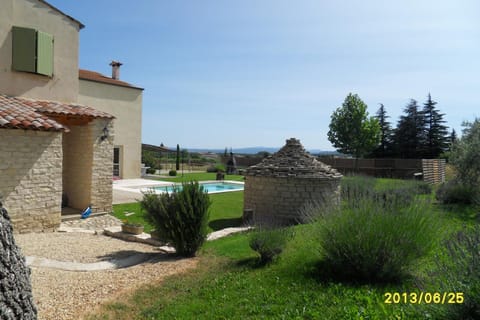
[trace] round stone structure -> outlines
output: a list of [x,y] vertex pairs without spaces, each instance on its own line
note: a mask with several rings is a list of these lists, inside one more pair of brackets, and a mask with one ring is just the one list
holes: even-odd
[[286,145],[277,152],[257,164],[246,169],[244,193],[244,220],[251,220],[255,223],[270,223],[280,225],[287,225],[305,222],[305,217],[302,217],[302,209],[308,204],[328,201],[332,204],[338,204],[340,199],[340,181],[342,176],[338,171],[319,161],[307,152],[297,138],[286,139]]

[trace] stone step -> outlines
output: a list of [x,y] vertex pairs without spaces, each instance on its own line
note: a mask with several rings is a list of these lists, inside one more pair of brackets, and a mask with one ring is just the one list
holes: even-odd
[[[61,217],[61,222],[72,221],[81,219],[81,211],[77,211],[79,212],[75,214],[62,214]],[[91,213],[89,217],[89,218],[103,216],[109,213],[107,212],[98,212],[94,213]]]

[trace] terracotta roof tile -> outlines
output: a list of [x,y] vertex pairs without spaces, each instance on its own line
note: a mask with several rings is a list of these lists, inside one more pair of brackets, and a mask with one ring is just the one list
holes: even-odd
[[6,95],[0,94],[0,128],[27,129],[31,130],[52,131],[62,131],[69,132],[68,128],[50,117],[52,116],[61,115],[78,116],[92,118],[104,118],[113,119],[114,117],[107,113],[99,111],[87,106],[76,104],[69,104],[52,101],[37,100],[19,97],[11,97]]
[[129,83],[119,80],[114,79],[101,74],[97,72],[81,69],[79,71],[79,78],[84,80],[88,80],[98,82],[126,87],[143,90],[143,88],[141,88],[134,86]]

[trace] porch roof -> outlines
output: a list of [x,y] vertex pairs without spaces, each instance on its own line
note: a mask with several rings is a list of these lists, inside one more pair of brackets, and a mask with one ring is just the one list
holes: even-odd
[[69,128],[56,120],[59,116],[66,117],[72,117],[86,119],[104,118],[111,119],[115,117],[109,114],[84,105],[44,100],[39,100],[20,97],[13,97],[0,94],[0,128],[5,128],[46,131],[61,131],[68,132]]

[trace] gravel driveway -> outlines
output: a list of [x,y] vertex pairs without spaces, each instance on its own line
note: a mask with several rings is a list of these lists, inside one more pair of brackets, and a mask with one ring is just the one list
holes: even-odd
[[144,284],[155,282],[159,282],[167,276],[185,271],[196,266],[197,260],[193,258],[189,259],[179,259],[171,257],[159,252],[156,248],[149,245],[131,242],[127,242],[106,236],[81,233],[33,233],[31,234],[16,234],[15,238],[17,245],[22,248],[23,255],[53,259],[63,261],[71,261],[87,263],[121,258],[137,253],[151,253],[153,258],[146,262],[128,268],[112,270],[81,272],[67,271],[37,267],[32,267],[31,279],[33,288],[33,294],[38,310],[39,319],[81,319],[86,312],[90,312],[102,303],[124,294]]

